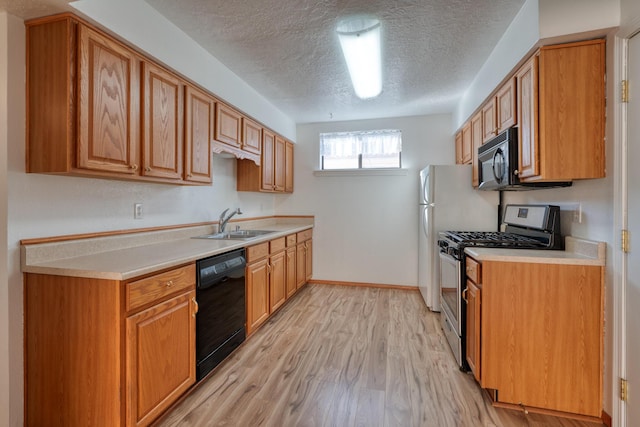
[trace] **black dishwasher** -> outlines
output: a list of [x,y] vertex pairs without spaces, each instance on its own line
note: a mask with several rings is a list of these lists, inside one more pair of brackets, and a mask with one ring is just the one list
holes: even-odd
[[244,248],[203,259],[197,261],[197,282],[196,297],[199,308],[196,319],[196,376],[197,382],[203,378],[245,340],[245,271],[246,261]]

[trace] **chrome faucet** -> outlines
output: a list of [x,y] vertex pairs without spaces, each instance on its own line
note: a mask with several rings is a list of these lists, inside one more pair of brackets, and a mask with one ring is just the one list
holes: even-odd
[[235,211],[231,212],[225,219],[225,215],[229,210],[229,208],[226,208],[221,214],[219,218],[219,222],[218,231],[219,233],[223,233],[228,222],[234,215],[238,214],[242,214],[241,208],[237,208]]

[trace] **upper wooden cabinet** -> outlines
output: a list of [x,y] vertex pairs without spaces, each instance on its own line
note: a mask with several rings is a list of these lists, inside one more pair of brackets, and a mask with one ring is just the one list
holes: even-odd
[[472,158],[472,144],[471,123],[467,122],[462,129],[462,142],[461,151],[462,149],[461,162],[463,164],[471,164]]
[[286,141],[285,152],[285,193],[292,193],[294,185],[294,146],[292,142]]
[[234,147],[241,148],[241,134],[242,130],[241,125],[242,115],[232,108],[221,102],[216,102],[216,122],[214,139]]
[[242,121],[242,149],[246,151],[255,153],[256,154],[260,154],[261,150],[262,132],[262,126],[256,122],[243,116]]
[[212,159],[211,141],[213,137],[215,106],[215,101],[211,96],[187,84],[185,91],[185,174],[184,179],[189,181],[207,183],[212,183],[212,173],[211,169]]
[[542,47],[516,74],[519,132],[519,177],[526,182],[543,181],[558,181],[589,178],[600,178],[605,176],[605,148],[604,143],[605,121],[605,40],[591,40],[582,42]]
[[211,182],[206,180],[188,178],[184,173],[184,81],[175,74],[145,58],[133,50],[70,14],[65,14],[27,22],[27,173],[50,173],[150,181],[179,184]]
[[263,129],[262,134],[262,140],[261,161],[259,166],[252,162],[247,160],[239,160],[237,170],[237,191],[244,191],[275,192],[293,192],[293,166],[294,144],[267,129]]
[[478,148],[482,145],[483,141],[482,122],[482,112],[478,112],[471,120],[471,153],[472,175],[472,183],[473,187],[479,187],[478,155]]
[[455,158],[456,164],[463,164],[462,157],[463,159],[462,148],[462,129],[455,134]]
[[143,127],[143,167],[141,172],[145,176],[173,180],[181,180],[183,169],[183,104],[184,82],[173,74],[149,62],[143,62],[143,90],[142,97],[144,104],[142,119]]
[[484,105],[481,110],[482,118],[482,133],[483,131],[482,143],[487,142],[500,133],[516,124],[516,82],[515,78],[510,78],[506,83],[495,92]]

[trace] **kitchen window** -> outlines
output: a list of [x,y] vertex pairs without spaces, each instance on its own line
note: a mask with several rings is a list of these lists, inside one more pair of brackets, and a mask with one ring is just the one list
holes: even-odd
[[321,170],[349,170],[372,169],[401,169],[401,161],[402,135],[400,130],[392,130],[382,130],[326,133],[320,133],[320,156]]

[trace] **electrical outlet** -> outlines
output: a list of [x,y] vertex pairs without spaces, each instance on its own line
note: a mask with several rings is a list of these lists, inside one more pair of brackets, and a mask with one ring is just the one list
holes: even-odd
[[574,206],[573,215],[573,222],[578,223],[582,223],[582,210],[581,203],[579,203]]
[[143,217],[143,207],[142,203],[135,203],[134,206],[134,219],[142,219]]

